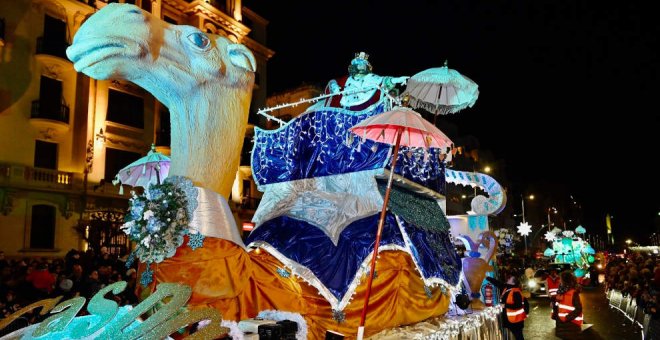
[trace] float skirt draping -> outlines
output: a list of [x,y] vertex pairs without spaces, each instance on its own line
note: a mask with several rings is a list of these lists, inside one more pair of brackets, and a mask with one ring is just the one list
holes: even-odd
[[[242,248],[227,240],[208,237],[204,240],[204,246],[193,251],[188,247],[180,247],[175,256],[153,266],[155,283],[173,282],[191,285],[193,293],[188,303],[189,308],[212,307],[221,312],[223,319],[236,321],[257,316],[259,311],[271,309],[299,313],[306,319],[310,339],[323,339],[326,330],[333,330],[354,338],[358,326],[366,285],[366,278],[358,287],[353,300],[343,311],[346,319],[340,323],[333,319],[333,312],[328,302],[311,286],[296,276],[283,277],[278,273],[278,268],[285,268],[279,261],[265,251],[253,251],[248,253]],[[384,329],[417,322],[445,313],[448,308],[449,298],[441,293],[439,287],[431,289],[431,298],[426,295],[423,283],[408,253],[400,251],[383,251],[378,259],[367,318],[366,335],[373,334]]]

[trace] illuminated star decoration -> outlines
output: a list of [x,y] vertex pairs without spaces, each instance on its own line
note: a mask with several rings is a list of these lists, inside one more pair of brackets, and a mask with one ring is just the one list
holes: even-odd
[[284,278],[288,278],[290,277],[290,273],[286,270],[282,268],[278,267],[277,269],[277,273],[282,277]]
[[425,293],[427,297],[427,298],[431,299],[433,296],[433,294],[431,288],[425,285],[424,287]]
[[194,234],[190,233],[188,234],[189,238],[188,245],[192,250],[195,250],[203,246],[203,242],[205,238],[201,233],[198,233]]
[[551,231],[547,231],[544,236],[547,241],[550,242],[554,242],[556,238],[556,234]]
[[145,271],[141,274],[140,283],[143,285],[141,286],[147,287],[153,280],[153,272],[150,267],[151,266],[147,265]]
[[517,225],[518,230],[517,232],[522,236],[528,236],[531,232],[531,228],[533,227],[526,222],[523,222],[525,223],[521,223],[518,227]]
[[346,316],[344,312],[340,310],[334,310],[333,308],[332,312],[333,318],[338,323],[343,323],[345,320]]

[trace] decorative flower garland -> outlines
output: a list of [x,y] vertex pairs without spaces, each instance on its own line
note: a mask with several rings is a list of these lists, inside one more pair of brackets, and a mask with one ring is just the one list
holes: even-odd
[[512,253],[515,242],[519,240],[519,237],[508,229],[504,228],[500,228],[499,230],[495,230],[494,234],[498,239],[498,247],[500,252],[508,254]]
[[189,180],[177,177],[170,177],[161,184],[151,184],[144,195],[137,195],[132,191],[132,197],[129,201],[129,207],[125,222],[120,229],[129,236],[130,240],[136,242],[136,247],[126,264],[128,268],[136,257],[142,262],[146,263],[147,267],[140,279],[142,285],[146,286],[153,281],[153,272],[150,267],[152,263],[158,263],[175,255],[177,248],[183,244],[184,235],[189,235],[190,240],[187,244],[194,250],[202,246],[204,237],[197,230],[189,228],[189,223],[192,218],[192,212],[185,189],[193,185]]

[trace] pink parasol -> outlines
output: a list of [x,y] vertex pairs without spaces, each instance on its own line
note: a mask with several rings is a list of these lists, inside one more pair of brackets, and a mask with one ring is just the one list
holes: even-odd
[[353,133],[363,138],[392,145],[396,145],[397,133],[401,132],[401,145],[409,147],[440,148],[450,147],[452,142],[447,136],[431,123],[424,119],[418,112],[406,107],[396,107],[391,110],[371,117],[357,124],[350,129]]
[[350,129],[355,134],[374,141],[394,145],[391,168],[379,221],[370,268],[365,299],[358,331],[358,339],[362,339],[364,332],[364,328],[375,268],[379,245],[391,189],[393,175],[396,165],[400,145],[411,147],[436,148],[448,148],[453,144],[449,138],[432,124],[424,119],[420,114],[407,107],[396,107],[391,110],[364,120]]
[[155,150],[155,145],[152,144],[151,149],[146,156],[139,159],[120,170],[113,181],[113,184],[121,183],[120,190],[120,194],[123,194],[123,184],[148,188],[150,184],[159,184],[168,176],[170,165],[170,158],[160,153]]

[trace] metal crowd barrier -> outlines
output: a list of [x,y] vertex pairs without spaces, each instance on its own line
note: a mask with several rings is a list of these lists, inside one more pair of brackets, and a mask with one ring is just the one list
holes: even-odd
[[636,300],[628,295],[623,295],[620,291],[614,290],[608,290],[606,294],[610,307],[619,311],[634,325],[636,325],[642,329],[642,339],[648,338],[649,339],[660,339],[660,319],[656,320],[652,318],[650,314],[645,314],[643,309],[638,307]]

